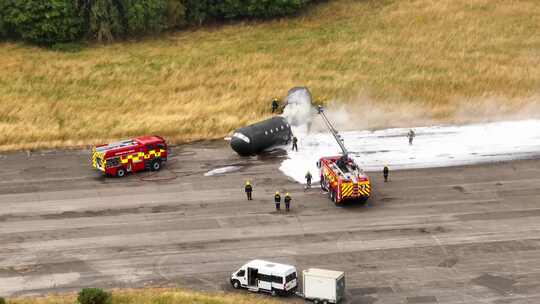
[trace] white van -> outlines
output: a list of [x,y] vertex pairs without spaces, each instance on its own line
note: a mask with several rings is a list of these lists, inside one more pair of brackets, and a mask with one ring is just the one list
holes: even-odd
[[260,291],[271,293],[273,296],[277,295],[294,294],[297,288],[297,272],[294,266],[259,260],[252,260],[238,269],[236,272],[232,273],[230,280],[231,283],[234,288],[247,288],[248,290],[257,292]]

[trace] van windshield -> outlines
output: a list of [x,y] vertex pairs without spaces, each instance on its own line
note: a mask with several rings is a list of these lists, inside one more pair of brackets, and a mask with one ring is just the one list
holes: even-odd
[[286,281],[287,283],[291,281],[292,281],[297,278],[296,273],[297,272],[294,272],[286,276]]

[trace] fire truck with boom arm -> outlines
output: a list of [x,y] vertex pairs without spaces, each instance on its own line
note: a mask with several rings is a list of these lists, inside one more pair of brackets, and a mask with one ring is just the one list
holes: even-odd
[[327,127],[337,142],[342,151],[342,155],[323,157],[317,162],[317,166],[320,170],[320,178],[321,188],[327,192],[331,200],[337,205],[341,204],[346,201],[359,201],[364,202],[370,197],[371,191],[371,186],[369,178],[348,154],[349,154],[338,131],[334,128],[326,116],[323,108],[319,105],[318,112],[323,119]]
[[135,172],[145,170],[157,171],[161,169],[162,165],[167,159],[168,154],[167,145],[164,139],[158,136],[144,136],[108,144],[93,146],[92,153],[92,164],[95,169],[102,171],[105,175],[123,177],[129,172]]

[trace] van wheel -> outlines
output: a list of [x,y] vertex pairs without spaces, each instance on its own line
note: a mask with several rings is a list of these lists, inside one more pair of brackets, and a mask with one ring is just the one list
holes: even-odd
[[119,168],[118,170],[117,168],[116,176],[119,177],[124,177],[126,174],[126,170],[123,168]]
[[233,288],[238,289],[241,287],[240,282],[238,280],[234,280],[232,283]]
[[154,160],[151,164],[151,170],[154,171],[159,171],[161,168],[161,161],[159,160]]

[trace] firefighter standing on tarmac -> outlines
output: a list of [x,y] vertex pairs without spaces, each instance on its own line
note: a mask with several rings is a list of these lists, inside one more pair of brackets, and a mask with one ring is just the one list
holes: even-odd
[[388,181],[389,169],[387,165],[385,165],[383,169],[384,182],[387,182]]
[[249,180],[247,182],[246,180],[245,187],[245,191],[247,196],[247,200],[252,200],[252,194],[253,188]]
[[276,191],[274,198],[275,203],[276,211],[279,211],[280,209],[281,197],[279,191]]
[[289,210],[290,212],[290,209],[291,197],[289,193],[286,193],[284,200],[287,213]]
[[310,172],[308,171],[305,176],[306,180],[306,189],[310,189],[311,188],[311,184],[312,176]]

